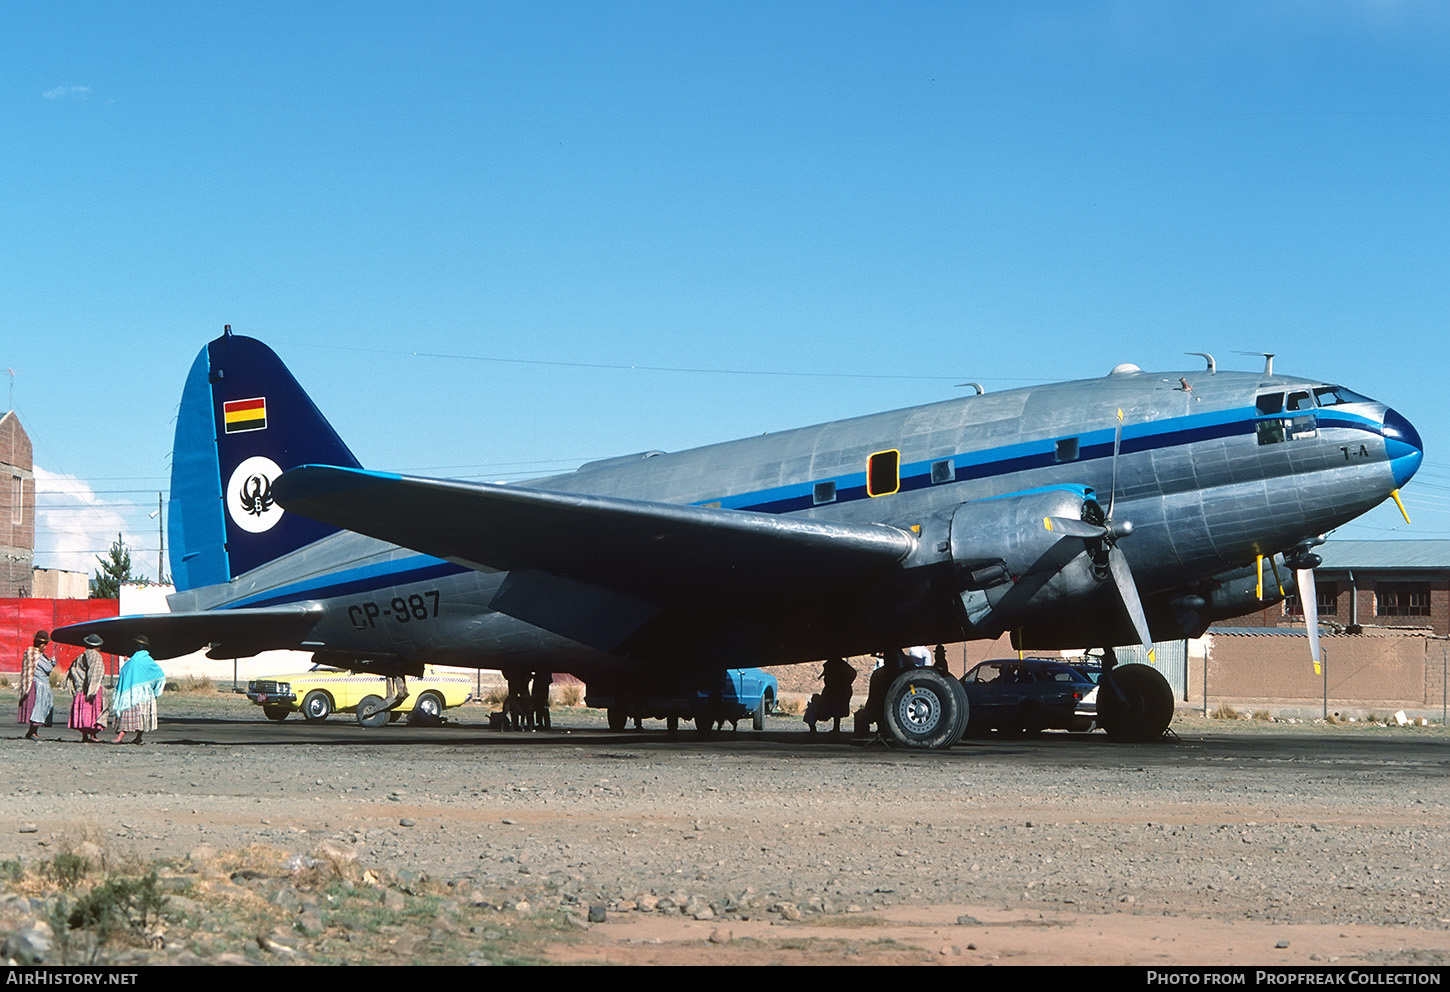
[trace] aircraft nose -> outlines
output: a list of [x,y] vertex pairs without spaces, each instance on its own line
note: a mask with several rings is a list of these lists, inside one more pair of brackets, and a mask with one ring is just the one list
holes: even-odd
[[1382,433],[1385,439],[1386,451],[1397,487],[1402,486],[1417,472],[1423,458],[1423,443],[1417,431],[1409,421],[1392,409],[1387,409],[1383,420]]

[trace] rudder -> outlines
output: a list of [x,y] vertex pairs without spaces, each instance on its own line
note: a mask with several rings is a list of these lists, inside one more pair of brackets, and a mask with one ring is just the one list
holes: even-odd
[[335,532],[337,528],[283,510],[270,496],[271,485],[282,471],[307,463],[357,468],[361,465],[274,352],[259,340],[232,334],[229,328],[200,351],[186,379],[178,418],[173,453],[169,528],[171,572],[178,591],[224,583],[256,567]]

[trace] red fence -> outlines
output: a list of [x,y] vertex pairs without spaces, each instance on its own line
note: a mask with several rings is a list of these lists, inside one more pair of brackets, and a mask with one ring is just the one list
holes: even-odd
[[[74,599],[0,598],[0,672],[19,672],[24,650],[32,645],[36,630],[50,631],[66,625],[119,615],[119,601],[114,599]],[[58,659],[57,669],[64,671],[84,649],[68,645],[53,644],[48,652]],[[113,660],[107,657],[107,671],[113,669]]]

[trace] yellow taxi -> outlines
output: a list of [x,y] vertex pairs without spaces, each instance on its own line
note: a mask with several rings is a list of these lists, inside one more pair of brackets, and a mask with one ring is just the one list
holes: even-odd
[[281,721],[294,712],[301,712],[306,722],[321,722],[334,712],[354,712],[363,726],[377,726],[407,714],[412,724],[435,724],[441,722],[444,709],[460,706],[473,698],[473,673],[427,666],[422,677],[411,677],[407,679],[408,696],[396,709],[365,719],[359,709],[360,704],[371,697],[379,704],[387,695],[386,679],[380,675],[350,671],[323,665],[314,665],[310,671],[298,674],[286,674],[250,680],[244,694],[261,708],[269,720]]

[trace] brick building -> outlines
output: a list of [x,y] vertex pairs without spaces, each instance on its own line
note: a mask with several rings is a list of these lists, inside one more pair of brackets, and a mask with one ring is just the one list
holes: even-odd
[[32,595],[32,573],[34,562],[35,530],[35,496],[32,443],[13,410],[0,417],[0,598]]
[[[1415,628],[1443,637],[1450,636],[1450,540],[1344,541],[1331,540],[1316,550],[1324,561],[1316,571],[1318,610],[1322,629],[1354,633],[1366,628]],[[1222,627],[1303,627],[1303,611],[1296,595],[1292,595],[1282,603],[1250,615],[1223,622]],[[1266,583],[1273,579],[1266,567]]]

